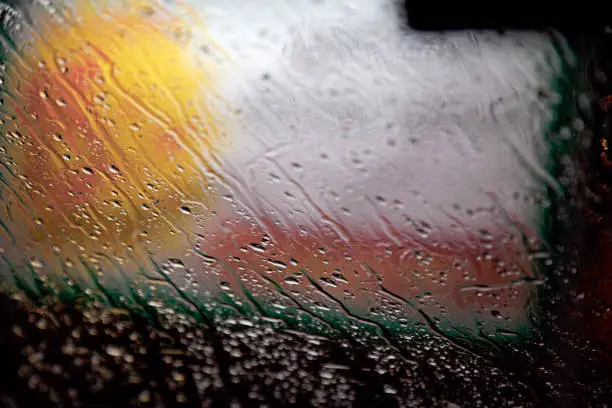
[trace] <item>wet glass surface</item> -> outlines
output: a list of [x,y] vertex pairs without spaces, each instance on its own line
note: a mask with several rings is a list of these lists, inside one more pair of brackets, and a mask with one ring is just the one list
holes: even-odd
[[0,403],[9,406],[371,406],[604,406],[610,399],[609,273],[607,269],[608,216],[607,95],[605,41],[590,43],[557,32],[511,31],[418,32],[407,28],[402,6],[397,1],[150,1],[73,1],[1,2],[0,207],[0,356]]

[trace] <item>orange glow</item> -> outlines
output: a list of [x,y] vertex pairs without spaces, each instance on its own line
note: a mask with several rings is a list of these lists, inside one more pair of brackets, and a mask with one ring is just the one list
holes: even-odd
[[[165,217],[168,224],[180,223],[184,215],[180,209],[187,201],[207,202],[206,185],[202,170],[208,167],[207,159],[200,152],[213,150],[220,142],[214,113],[199,100],[212,83],[212,70],[201,65],[189,48],[189,33],[185,31],[186,24],[160,8],[129,1],[119,3],[103,1],[94,6],[89,2],[76,2],[70,24],[61,24],[46,18],[38,23],[38,33],[33,36],[32,49],[24,56],[15,53],[9,56],[15,69],[8,72],[5,87],[16,90],[8,104],[16,120],[6,123],[10,153],[17,164],[15,168],[29,193],[42,198],[29,200],[34,212],[45,218],[43,235],[70,236],[81,241],[75,230],[95,241],[129,240],[142,230],[153,228]],[[52,208],[52,216],[44,212]]]
[[[316,281],[332,297],[356,313],[366,316],[369,307],[389,301],[401,304],[405,310],[418,308],[431,316],[448,317],[466,322],[474,321],[475,316],[492,324],[503,323],[507,327],[519,327],[526,317],[524,306],[534,294],[534,287],[525,282],[525,278],[534,279],[531,263],[525,256],[525,251],[520,244],[507,244],[505,250],[491,250],[488,254],[477,246],[471,247],[468,242],[438,242],[436,246],[429,242],[416,242],[410,245],[399,246],[389,242],[382,232],[344,242],[322,228],[301,234],[278,227],[270,220],[265,224],[273,226],[265,229],[235,218],[232,222],[231,232],[210,233],[200,249],[205,254],[219,259],[232,270],[238,271],[236,276],[225,276],[227,281],[234,284],[237,276],[242,281],[256,280],[265,285],[265,281],[274,281],[288,293],[310,293],[308,303],[314,300],[333,308],[339,304],[322,295],[320,290],[307,290]],[[270,288],[272,293],[277,292],[273,284]]]

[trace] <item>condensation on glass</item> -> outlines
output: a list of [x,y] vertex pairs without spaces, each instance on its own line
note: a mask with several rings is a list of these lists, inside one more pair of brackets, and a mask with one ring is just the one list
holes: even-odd
[[[191,375],[200,394],[249,380],[249,372],[285,375],[286,384],[273,399],[296,403],[297,390],[320,388],[323,396],[309,398],[310,405],[350,405],[360,399],[357,384],[342,364],[330,364],[303,375],[284,366],[292,355],[304,367],[329,352],[321,343],[368,348],[382,377],[400,365],[405,372],[427,360],[431,379],[415,378],[382,387],[382,395],[402,404],[421,406],[435,400],[450,407],[479,401],[458,401],[444,388],[419,394],[419,383],[447,377],[496,381],[502,370],[488,365],[503,353],[529,359],[527,349],[539,346],[546,331],[541,325],[555,309],[552,292],[571,292],[577,276],[571,244],[581,180],[579,153],[591,142],[588,108],[590,94],[580,61],[560,34],[526,32],[502,34],[491,32],[418,33],[409,30],[397,1],[150,1],[76,0],[72,1],[7,2],[2,6],[0,168],[0,274],[4,292],[39,311],[45,320],[62,327],[62,317],[48,304],[85,304],[85,322],[115,322],[116,315],[140,317],[159,330],[183,327],[184,348],[202,346]],[[100,338],[100,353],[107,359],[131,362],[126,348]],[[144,405],[157,403],[155,388],[138,388],[133,401]],[[314,344],[310,359],[301,355],[305,346],[289,339],[298,336]],[[500,388],[491,398],[499,406],[514,406]],[[78,338],[61,346],[79,356]],[[551,394],[563,392],[563,382],[553,382]],[[176,403],[186,403],[188,394],[176,391]],[[176,385],[185,379],[180,370],[171,375]],[[402,362],[390,368],[385,356]],[[252,390],[253,402],[264,394]]]

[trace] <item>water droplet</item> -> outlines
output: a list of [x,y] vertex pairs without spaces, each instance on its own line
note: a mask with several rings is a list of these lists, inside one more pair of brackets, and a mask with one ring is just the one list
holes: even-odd
[[287,277],[286,279],[285,277],[285,282],[290,285],[299,285],[299,280],[294,277]]
[[323,285],[333,287],[337,287],[336,283],[331,279],[329,278],[323,277],[324,278],[320,278],[319,282],[320,281]]
[[332,277],[339,282],[345,283],[349,283],[347,279],[340,273],[337,272],[332,274]]
[[174,258],[170,258],[169,261],[172,267],[177,268],[184,268],[185,266],[183,262],[179,259]]
[[287,266],[284,262],[280,261],[272,260],[273,259],[268,259],[268,262],[274,266],[282,270],[286,269],[287,267]]
[[384,384],[384,392],[387,394],[393,395],[397,394],[397,390],[391,386],[386,384],[385,386]]
[[30,258],[30,265],[34,268],[42,268],[44,265],[42,261],[40,259],[36,258],[32,258],[31,260]]
[[113,345],[109,345],[106,349],[107,354],[114,357],[118,357],[122,355],[122,349],[117,346]]
[[207,265],[212,266],[216,264],[217,264],[218,260],[216,258],[209,255],[204,254],[200,254],[200,255],[204,260]]
[[257,252],[265,252],[265,247],[264,247],[260,244],[256,243],[252,243],[248,245],[251,249]]
[[145,390],[141,392],[138,397],[138,401],[141,403],[146,403],[150,402],[151,396],[149,391],[147,390]]

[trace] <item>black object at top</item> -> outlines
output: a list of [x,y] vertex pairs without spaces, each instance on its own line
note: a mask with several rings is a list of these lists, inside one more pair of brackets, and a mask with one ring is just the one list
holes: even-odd
[[408,25],[413,29],[428,31],[470,29],[492,29],[507,30],[514,29],[525,30],[553,28],[562,30],[599,31],[612,22],[612,14],[601,4],[588,2],[530,1],[460,0],[405,0],[404,4],[407,14]]

